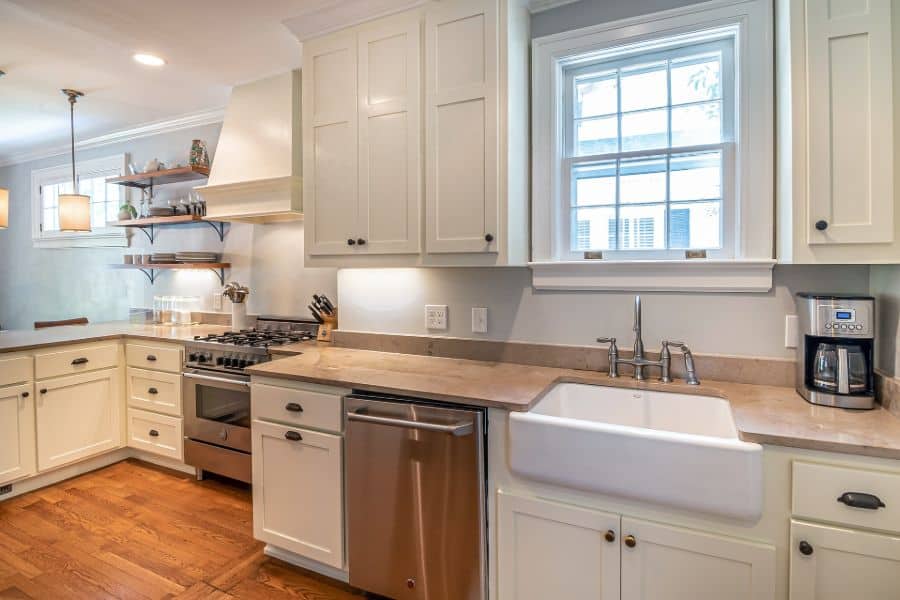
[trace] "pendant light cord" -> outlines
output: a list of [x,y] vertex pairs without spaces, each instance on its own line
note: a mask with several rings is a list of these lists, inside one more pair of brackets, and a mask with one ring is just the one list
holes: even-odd
[[71,145],[72,178],[73,184],[73,194],[77,194],[78,192],[76,180],[75,153],[74,130],[74,105],[76,101],[76,97],[73,95],[69,95],[70,111],[70,123]]

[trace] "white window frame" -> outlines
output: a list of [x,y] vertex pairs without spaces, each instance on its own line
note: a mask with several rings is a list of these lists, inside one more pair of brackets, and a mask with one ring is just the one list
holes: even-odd
[[[89,232],[44,231],[42,225],[43,216],[41,191],[43,186],[52,185],[71,180],[71,162],[57,166],[31,170],[32,239],[35,248],[77,248],[100,247],[128,247],[127,235],[124,228],[110,227],[95,229]],[[110,177],[123,175],[127,164],[127,154],[118,154],[107,157],[75,161],[77,177]],[[122,203],[130,200],[130,188],[123,187]]]
[[[766,291],[771,289],[774,245],[774,88],[773,6],[766,0],[713,0],[713,1],[548,36],[533,40],[532,73],[532,201],[533,287],[545,289],[592,289],[706,291]],[[707,252],[708,259],[685,259],[683,250],[650,260],[638,253],[616,256],[605,251],[603,260],[586,259],[569,251],[568,186],[569,174],[562,168],[566,135],[566,68],[579,61],[593,63],[605,55],[618,56],[624,47],[636,53],[674,47],[673,38],[681,45],[715,38],[716,32],[733,34],[736,120],[734,140],[728,140],[723,151],[733,153],[733,175],[723,174],[723,207],[730,207],[735,212],[724,219],[734,225],[723,232],[724,252]],[[734,195],[725,203],[725,193]]]

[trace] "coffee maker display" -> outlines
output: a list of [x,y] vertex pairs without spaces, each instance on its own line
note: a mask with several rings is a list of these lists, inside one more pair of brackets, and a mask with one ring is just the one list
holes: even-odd
[[875,317],[874,298],[866,296],[850,296],[797,293],[797,310],[801,338],[797,347],[797,367],[796,388],[799,394],[812,404],[855,409],[872,409],[875,405],[874,378],[874,343]]

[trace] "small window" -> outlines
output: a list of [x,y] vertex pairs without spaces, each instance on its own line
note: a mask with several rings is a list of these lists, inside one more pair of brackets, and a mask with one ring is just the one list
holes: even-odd
[[569,251],[576,256],[587,251],[601,251],[610,256],[650,258],[682,255],[685,249],[705,249],[722,256],[733,256],[724,204],[734,200],[723,185],[734,167],[730,146],[734,138],[733,37],[709,42],[678,45],[664,51],[607,53],[601,60],[578,60],[564,69],[565,90],[563,97],[565,128],[564,150],[561,159],[566,190],[562,195],[569,225]]
[[79,233],[59,231],[58,197],[62,194],[72,193],[71,166],[62,166],[32,171],[33,195],[33,237],[36,245],[40,247],[128,246],[124,229],[108,227],[108,223],[116,220],[120,206],[127,200],[127,189],[120,186],[105,183],[107,178],[122,174],[125,161],[124,155],[78,162],[76,166],[78,193],[90,196],[91,224],[92,231]]

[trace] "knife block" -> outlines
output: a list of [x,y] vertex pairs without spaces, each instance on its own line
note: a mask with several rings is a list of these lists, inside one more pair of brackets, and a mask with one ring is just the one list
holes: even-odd
[[333,342],[333,331],[338,328],[337,311],[336,307],[332,315],[321,314],[323,321],[319,326],[317,340],[321,342]]

